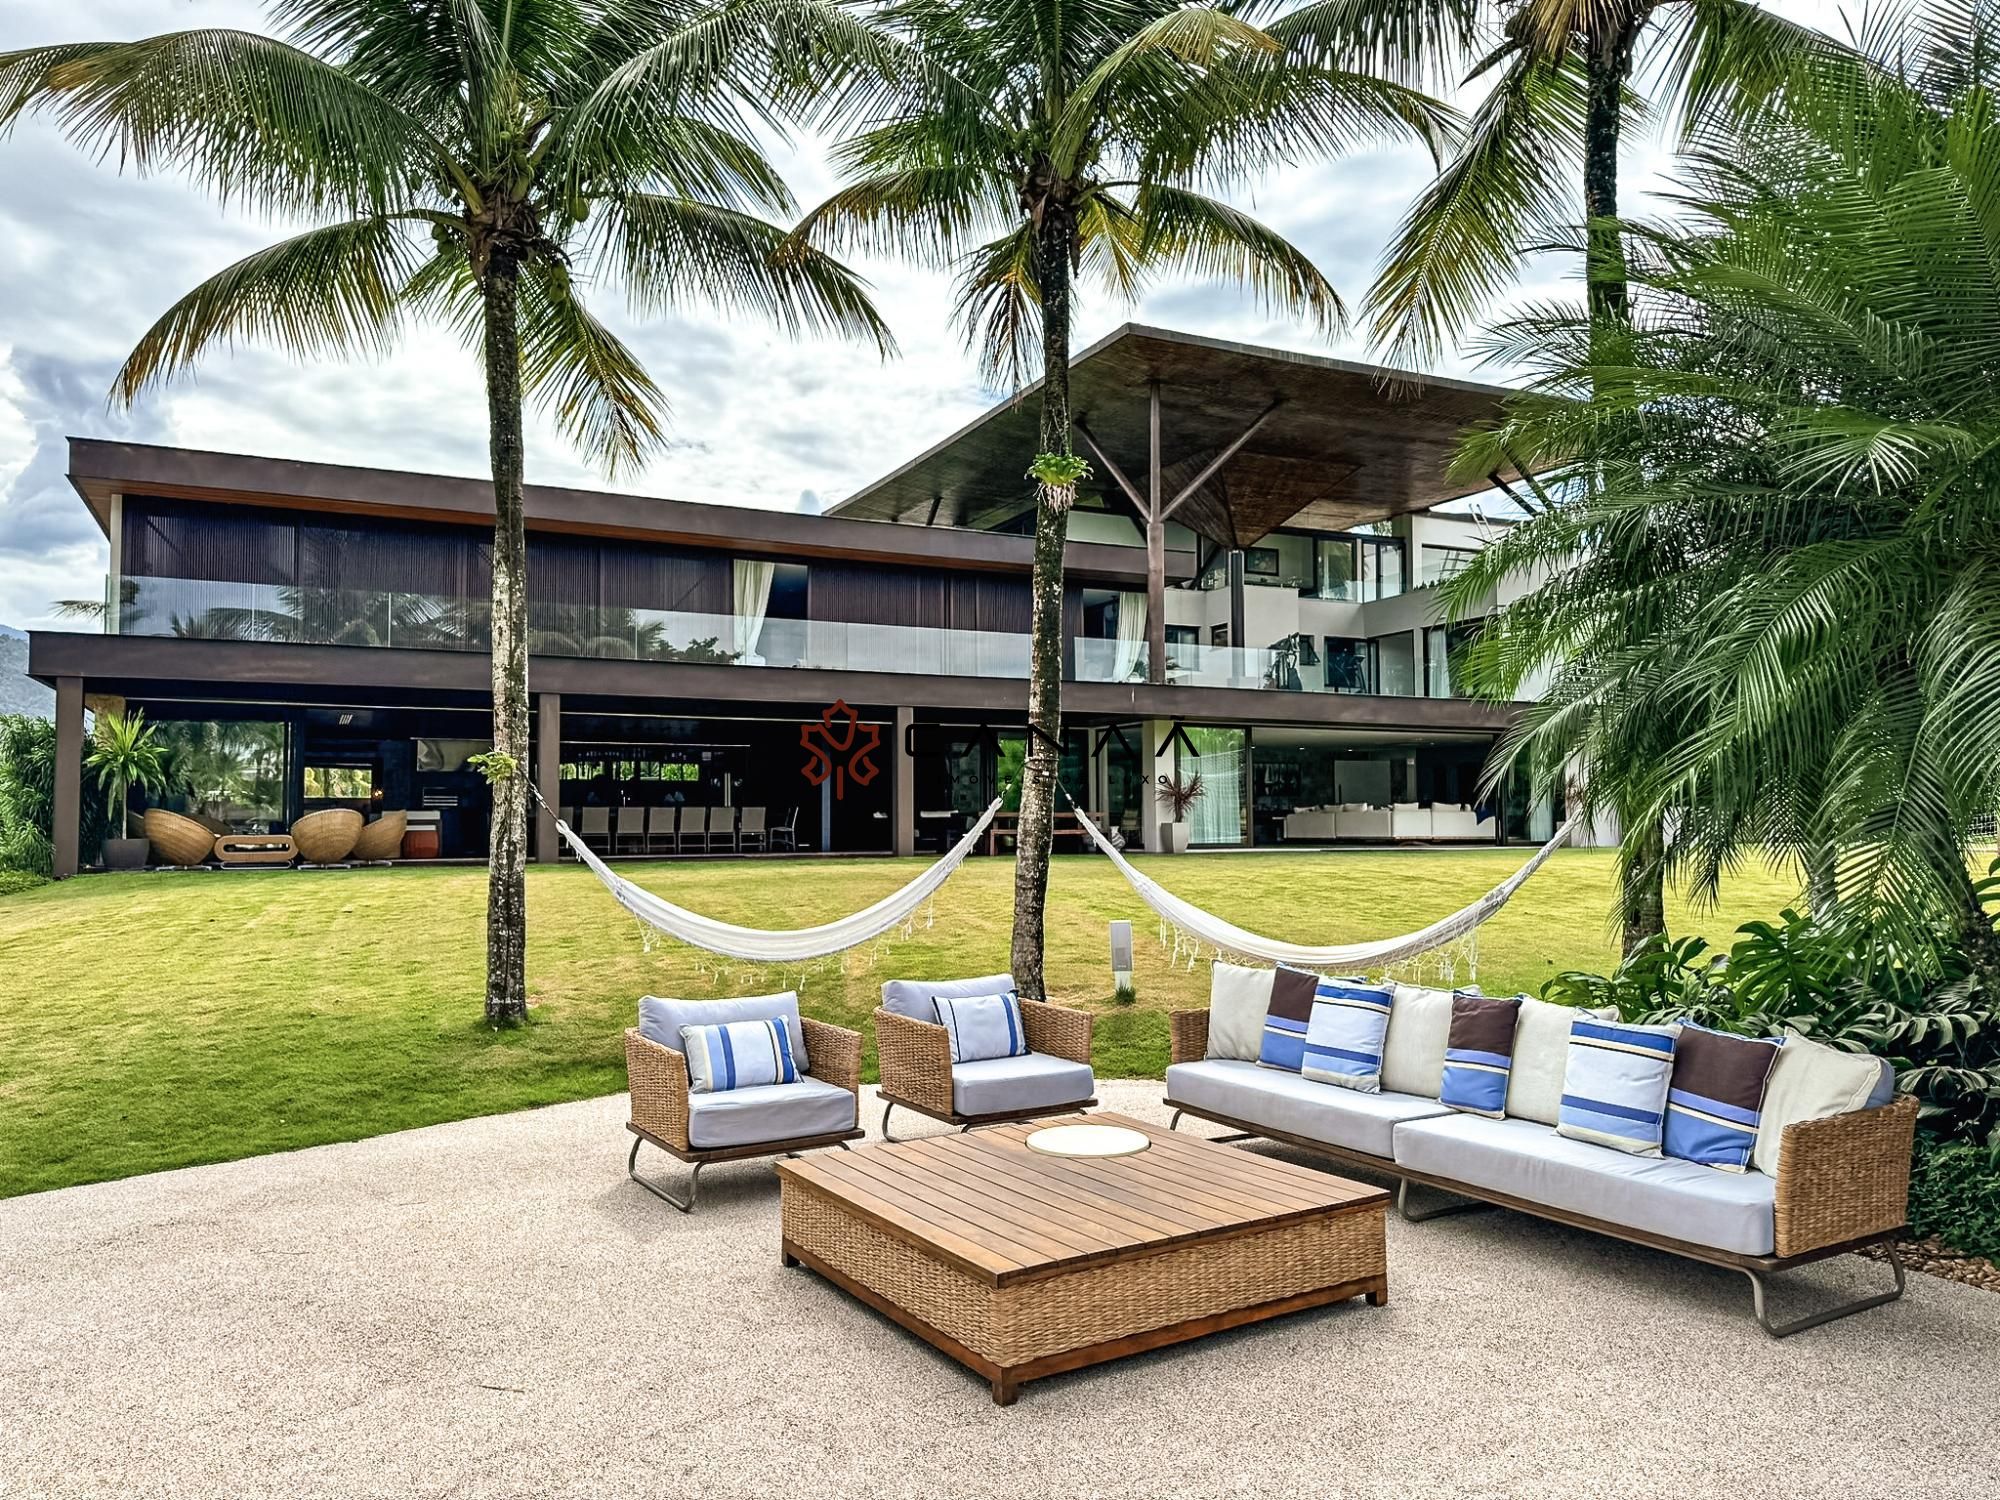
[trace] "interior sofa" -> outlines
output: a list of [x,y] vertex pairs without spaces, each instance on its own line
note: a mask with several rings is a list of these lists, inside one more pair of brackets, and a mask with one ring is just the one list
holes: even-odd
[[[1383,1054],[1380,1093],[1366,1093],[1262,1065],[1242,1007],[1246,970],[1218,963],[1216,981],[1235,985],[1229,1011],[1212,1030],[1210,1010],[1173,1012],[1165,1098],[1175,1126],[1186,1114],[1396,1178],[1398,1211],[1413,1222],[1483,1204],[1508,1208],[1740,1271],[1749,1279],[1759,1325],[1776,1338],[1894,1300],[1904,1289],[1904,1272],[1893,1241],[1904,1226],[1917,1103],[1895,1093],[1893,1069],[1884,1061],[1789,1037],[1768,1084],[1753,1170],[1729,1172],[1675,1157],[1637,1155],[1556,1133],[1571,1019],[1584,1012],[1525,998],[1517,1021],[1505,1119],[1454,1110],[1439,1101],[1452,993],[1398,984]],[[1894,1289],[1774,1323],[1766,1305],[1766,1277],[1806,1263],[1877,1244],[1884,1246]],[[1412,1186],[1443,1191],[1452,1199],[1421,1206],[1412,1201]]]

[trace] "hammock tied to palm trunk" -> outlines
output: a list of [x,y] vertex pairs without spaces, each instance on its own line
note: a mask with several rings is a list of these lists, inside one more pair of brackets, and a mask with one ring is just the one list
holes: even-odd
[[700,949],[733,958],[763,963],[801,963],[839,953],[913,922],[914,916],[961,864],[990,825],[1002,804],[997,798],[954,847],[905,886],[855,914],[820,926],[789,930],[756,929],[722,922],[682,908],[616,874],[558,817],[557,830],[575,854],[622,906],[645,926]]
[[1219,955],[1235,955],[1310,969],[1354,972],[1429,962],[1449,979],[1461,954],[1476,975],[1476,929],[1501,910],[1509,900],[1568,839],[1579,820],[1572,817],[1513,874],[1471,904],[1419,930],[1395,937],[1342,945],[1314,946],[1290,942],[1247,931],[1169,892],[1137,869],[1071,798],[1081,828],[1161,920],[1163,934],[1172,929],[1174,959],[1192,965],[1205,948]]

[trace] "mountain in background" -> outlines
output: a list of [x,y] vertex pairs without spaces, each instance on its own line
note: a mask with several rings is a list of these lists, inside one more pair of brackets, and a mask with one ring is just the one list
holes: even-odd
[[12,628],[0,624],[0,715],[21,714],[52,720],[55,700],[53,691],[27,677],[28,647],[26,635]]

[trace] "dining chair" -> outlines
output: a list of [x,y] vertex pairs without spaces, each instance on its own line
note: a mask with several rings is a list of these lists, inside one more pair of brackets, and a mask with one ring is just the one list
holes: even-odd
[[754,839],[758,852],[766,852],[768,848],[768,833],[766,827],[766,808],[759,806],[744,806],[741,813],[741,821],[738,833],[738,846],[739,852],[747,849]]
[[578,829],[580,836],[587,847],[600,848],[608,852],[612,844],[610,809],[599,806],[587,806],[581,809],[581,821]]
[[707,848],[712,851],[718,848],[733,850],[737,848],[736,814],[738,809],[733,806],[711,808],[708,825]]
[[709,811],[707,806],[682,806],[679,820],[676,847],[676,853],[705,852]]
[[796,853],[798,849],[796,829],[800,810],[794,806],[790,811],[785,822],[771,827],[767,836],[767,844],[769,849],[774,852],[782,846],[786,851]]
[[635,806],[622,806],[617,810],[616,829],[613,841],[614,851],[635,844],[638,852],[645,852],[647,809]]
[[663,841],[668,852],[673,852],[676,839],[676,816],[678,809],[673,806],[648,808],[645,841],[646,853],[654,853]]

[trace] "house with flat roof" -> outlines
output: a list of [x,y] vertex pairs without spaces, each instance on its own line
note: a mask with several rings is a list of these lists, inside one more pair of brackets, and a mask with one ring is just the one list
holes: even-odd
[[[1203,776],[1184,834],[1192,848],[1546,838],[1558,811],[1519,792],[1483,801],[1475,782],[1510,708],[1457,697],[1434,587],[1505,523],[1442,507],[1514,477],[1468,486],[1448,473],[1458,435],[1496,412],[1505,390],[1128,325],[1077,356],[1071,374],[1080,445],[1095,467],[1072,516],[1065,565],[1063,789],[1137,848],[1161,847],[1160,774]],[[948,847],[994,796],[1018,791],[1027,691],[1037,391],[1030,389],[820,516],[532,485],[527,492],[534,779],[543,798],[617,854],[778,850],[906,854]],[[32,633],[28,671],[58,694],[58,873],[78,869],[77,797],[87,707],[138,706],[180,747],[192,777],[182,807],[245,832],[275,831],[322,807],[409,811],[436,857],[484,858],[489,788],[466,758],[488,745],[490,486],[486,481],[73,438],[69,476],[111,543],[101,629]],[[539,816],[537,857],[558,856],[553,818]]]

